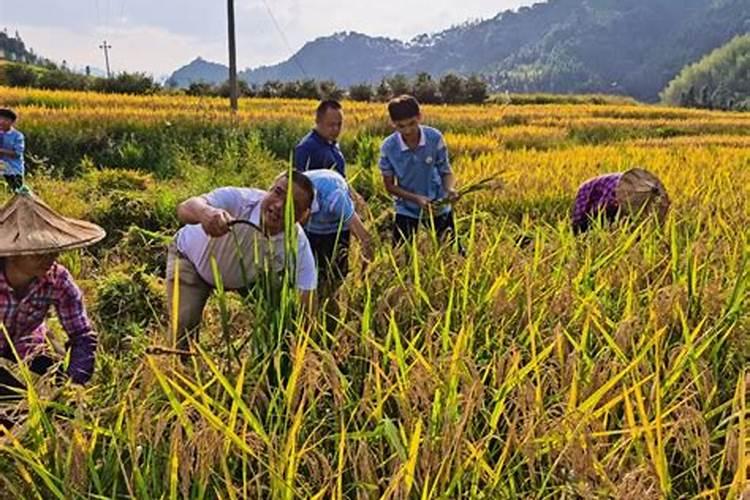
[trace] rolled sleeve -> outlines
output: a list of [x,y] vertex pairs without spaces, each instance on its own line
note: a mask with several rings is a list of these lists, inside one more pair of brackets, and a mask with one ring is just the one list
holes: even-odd
[[308,240],[304,232],[300,230],[298,236],[298,246],[296,268],[296,288],[303,291],[314,291],[317,287],[317,274],[313,254]]
[[339,218],[342,222],[343,227],[348,227],[348,225],[355,212],[354,204],[348,192],[338,194],[335,204],[335,210]]
[[19,159],[25,152],[25,139],[23,134],[19,133],[15,135],[15,139],[13,143],[12,150],[17,154]]
[[441,134],[438,140],[436,151],[436,165],[439,172],[441,176],[447,175],[452,173],[447,146],[445,142],[444,138]]
[[59,283],[61,293],[56,305],[57,313],[61,324],[69,337],[70,359],[68,374],[75,383],[83,384],[89,380],[93,374],[97,337],[93,329],[84,306],[82,293],[73,281],[71,276],[66,272],[61,277]]
[[310,166],[311,157],[311,153],[309,149],[304,144],[300,144],[295,147],[293,155],[293,166],[297,171],[304,172],[308,170]]
[[387,143],[381,147],[379,162],[379,167],[382,175],[387,176],[395,177],[395,169],[392,163],[389,158],[388,153]]
[[218,188],[203,196],[207,203],[213,207],[225,210],[234,217],[239,217],[243,207],[246,202],[246,198],[240,189],[233,187],[224,187],[222,188]]

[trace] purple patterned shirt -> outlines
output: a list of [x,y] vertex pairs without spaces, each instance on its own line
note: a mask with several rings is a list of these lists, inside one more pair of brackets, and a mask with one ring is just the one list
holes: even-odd
[[572,221],[574,232],[578,233],[586,231],[589,227],[591,218],[596,217],[599,213],[603,212],[608,215],[616,213],[617,207],[616,195],[615,191],[623,173],[612,173],[599,176],[588,180],[579,187],[573,208]]
[[[4,269],[0,267],[0,320],[7,330],[8,335],[12,340],[15,348],[21,358],[32,357],[44,351],[47,328],[44,322],[51,305],[55,307],[59,320],[69,337],[70,359],[68,374],[75,383],[83,384],[89,380],[93,372],[97,338],[86,313],[81,292],[67,269],[58,263],[54,263],[45,276],[33,282],[25,296],[19,299],[10,286],[5,275]],[[0,351],[12,358],[12,354],[7,344],[5,335],[0,329]]]

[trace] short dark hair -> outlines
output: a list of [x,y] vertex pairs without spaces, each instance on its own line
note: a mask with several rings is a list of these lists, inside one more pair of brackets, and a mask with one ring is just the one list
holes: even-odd
[[[306,196],[305,205],[299,208],[306,210],[311,208],[315,195],[315,189],[311,180],[304,174],[293,169],[291,172],[292,183],[303,191]],[[285,178],[288,179],[289,175],[289,171],[284,171],[277,176],[277,180]]]
[[17,114],[12,110],[8,108],[0,108],[0,117],[9,119],[14,122],[17,120]]
[[316,120],[320,120],[325,114],[329,109],[336,110],[342,110],[342,105],[337,100],[327,99],[329,100],[324,100],[320,102],[316,110]]
[[388,104],[388,108],[389,116],[393,122],[412,118],[418,116],[420,113],[419,103],[416,98],[410,95],[401,95],[390,100]]

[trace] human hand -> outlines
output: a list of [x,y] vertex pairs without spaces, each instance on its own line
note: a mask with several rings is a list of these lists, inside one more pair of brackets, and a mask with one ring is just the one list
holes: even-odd
[[361,252],[363,260],[368,264],[372,262],[374,258],[374,251],[372,245],[370,241],[363,241],[361,247]]
[[212,207],[204,212],[201,224],[207,235],[214,237],[220,237],[228,233],[230,229],[229,223],[234,219],[229,213],[224,210]]
[[425,196],[421,195],[415,195],[415,200],[414,200],[422,210],[431,210],[432,204],[432,200],[429,198]]
[[453,189],[448,189],[446,192],[446,197],[449,202],[455,202],[459,200],[460,199],[460,195],[457,190],[452,188]]

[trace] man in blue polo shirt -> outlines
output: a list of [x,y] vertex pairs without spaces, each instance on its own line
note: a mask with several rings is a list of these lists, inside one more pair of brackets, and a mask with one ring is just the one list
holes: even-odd
[[293,163],[296,170],[302,172],[320,169],[333,169],[345,178],[345,160],[337,142],[342,129],[343,119],[342,105],[334,100],[324,100],[318,106],[316,112],[316,121],[314,129],[303,138],[295,148]]
[[9,187],[13,190],[20,188],[23,183],[23,177],[25,172],[24,161],[25,140],[23,134],[14,127],[17,117],[16,113],[12,109],[0,108],[0,170]]
[[[447,235],[452,239],[455,235],[454,215],[450,203],[459,199],[455,186],[455,179],[451,169],[446,145],[442,135],[437,129],[421,125],[421,116],[419,104],[413,96],[404,95],[391,100],[387,106],[392,125],[396,131],[382,143],[379,165],[387,191],[394,196],[396,212],[393,233],[394,244],[398,245],[411,239],[418,229],[420,222],[434,228],[441,239]],[[438,205],[433,204],[438,200],[446,202]]]
[[373,255],[370,235],[356,211],[353,199],[354,194],[343,177],[333,170],[321,170],[305,172],[315,188],[315,199],[312,205],[310,217],[304,228],[318,267],[318,278],[322,297],[335,291],[348,273],[348,255],[351,232],[360,241],[363,259],[371,262]]

